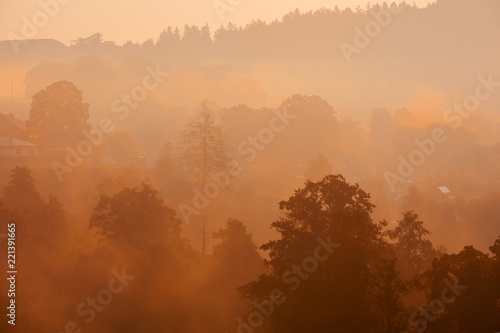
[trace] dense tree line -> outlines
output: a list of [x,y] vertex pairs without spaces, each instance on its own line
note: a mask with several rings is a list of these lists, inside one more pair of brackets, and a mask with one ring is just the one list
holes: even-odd
[[[102,178],[116,176],[106,170],[112,162],[101,161],[102,156],[110,156],[120,165],[132,164],[139,154],[158,155],[157,167],[150,170],[143,170],[173,207],[192,201],[194,186],[203,192],[205,183],[213,180],[213,174],[227,171],[228,163],[235,162],[244,170],[239,177],[232,177],[228,186],[234,192],[243,183],[266,194],[287,193],[306,179],[319,180],[329,173],[342,173],[350,182],[361,182],[363,186],[377,197],[379,209],[383,209],[378,218],[395,219],[399,212],[413,210],[426,220],[428,228],[440,237],[450,228],[455,228],[462,237],[474,237],[474,245],[486,247],[489,243],[488,235],[496,229],[489,221],[500,216],[495,208],[500,199],[498,192],[500,185],[495,176],[499,165],[498,144],[487,144],[468,132],[488,132],[488,120],[479,114],[464,121],[463,128],[454,130],[448,125],[428,124],[424,126],[414,125],[418,114],[402,108],[391,112],[385,109],[374,109],[366,126],[348,118],[340,119],[336,110],[324,99],[318,96],[295,94],[285,99],[275,108],[253,108],[246,105],[218,108],[214,103],[202,102],[192,117],[169,135],[168,141],[162,134],[139,149],[140,136],[127,131],[103,132],[99,122],[92,129],[89,120],[89,106],[83,98],[82,92],[69,81],[57,81],[34,95],[29,119],[26,123],[36,142],[40,144],[40,156],[47,156],[47,163],[53,171],[49,178],[59,175],[64,181],[63,190],[71,191],[71,182],[83,177],[84,172],[103,174]],[[423,165],[414,167],[408,162],[410,154],[429,139],[438,127],[446,133],[446,142],[433,147],[438,153],[428,157]],[[230,205],[238,214],[246,209],[236,195],[212,202],[213,211],[221,212]],[[437,187],[453,183],[454,200],[438,195]],[[131,186],[126,181],[119,184],[100,184],[104,192],[107,187]],[[257,218],[253,212],[245,212],[250,224],[255,224]],[[412,171],[409,177],[398,172],[403,164]],[[438,243],[448,246],[453,242],[438,238]],[[116,121],[111,124],[117,127],[121,124]],[[66,110],[63,117],[58,109]],[[60,196],[62,203],[68,198]],[[226,217],[216,214],[220,220]]]
[[[467,0],[439,0],[421,9],[410,2],[387,2],[361,7],[340,9],[336,6],[332,9],[324,8],[315,11],[301,12],[297,9],[278,19],[268,22],[258,19],[244,26],[239,26],[230,22],[212,31],[208,26],[187,25],[180,27],[167,26],[155,40],[149,39],[141,43],[128,42],[121,46],[100,45],[96,48],[105,51],[120,51],[127,54],[143,54],[159,59],[166,59],[177,62],[199,63],[219,59],[224,59],[236,64],[245,64],[248,60],[257,61],[274,61],[278,59],[282,62],[299,59],[308,59],[312,53],[316,60],[337,59],[345,60],[339,46],[342,41],[352,43],[355,35],[354,28],[359,27],[363,28],[366,23],[375,19],[371,14],[389,10],[397,14],[391,15],[390,23],[395,22],[402,16],[406,22],[399,25],[400,31],[390,37],[393,42],[405,44],[400,49],[409,49],[428,59],[439,54],[439,57],[453,56],[453,51],[461,51],[471,53],[476,41],[465,37],[465,43],[457,44],[453,50],[433,42],[435,39],[441,41],[446,39],[452,31],[461,31],[464,25],[479,22],[487,9],[498,8],[498,4],[491,0],[482,0],[478,2]],[[83,53],[95,47],[95,45],[76,45],[75,50]],[[429,47],[428,41],[442,52],[426,51]],[[454,20],[462,15],[469,15],[467,22]],[[444,16],[449,26],[444,30],[441,23]],[[419,24],[422,20],[427,22],[426,26]],[[474,37],[482,40],[483,36],[478,35]]]
[[[225,331],[252,332],[259,329],[268,332],[349,332],[356,331],[379,332],[492,332],[500,329],[500,237],[490,248],[490,255],[467,245],[457,254],[444,254],[427,239],[429,233],[416,213],[406,211],[396,225],[391,227],[384,221],[373,222],[371,196],[357,185],[348,184],[342,175],[330,175],[316,182],[308,181],[288,199],[278,203],[283,216],[270,224],[280,236],[262,245],[260,253],[243,222],[229,218],[224,227],[213,234],[213,250],[204,257],[184,238],[180,219],[165,203],[160,193],[147,183],[137,188],[126,187],[100,197],[89,216],[87,236],[76,236],[64,208],[54,196],[43,199],[28,168],[18,167],[11,171],[9,184],[5,187],[1,208],[2,226],[14,220],[18,226],[19,262],[24,273],[20,275],[19,322],[21,330],[55,331],[69,321],[76,321],[82,328],[90,324],[93,332],[117,331],[134,332],[162,327],[180,332],[220,332]],[[113,269],[129,279],[123,290],[116,294],[113,302],[99,305],[105,310],[95,311],[81,303],[104,287]]]

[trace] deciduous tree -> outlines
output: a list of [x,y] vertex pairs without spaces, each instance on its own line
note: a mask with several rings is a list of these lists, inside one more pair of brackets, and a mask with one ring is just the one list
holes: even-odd
[[90,126],[88,122],[89,118],[89,104],[83,102],[82,92],[78,90],[73,83],[66,81],[60,81],[52,84],[34,95],[32,100],[29,120],[25,123],[33,136],[40,138],[40,140],[55,143],[59,140],[65,140],[81,136],[83,130],[89,130]]

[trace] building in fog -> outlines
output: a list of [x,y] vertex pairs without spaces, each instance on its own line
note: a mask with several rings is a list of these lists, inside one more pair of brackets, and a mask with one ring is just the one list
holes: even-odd
[[29,157],[38,156],[39,151],[37,145],[26,141],[10,137],[0,137],[0,158],[5,157]]
[[24,122],[14,117],[13,113],[5,114],[0,113],[0,137],[6,138],[11,137],[23,140],[28,140],[29,136],[27,133],[27,128]]
[[424,195],[428,198],[435,201],[440,202],[452,202],[456,200],[456,194],[446,186],[442,185],[443,184],[440,184],[433,186],[428,190],[424,192]]
[[14,117],[13,113],[5,114],[0,113],[0,158],[9,157],[31,157],[40,155],[38,145],[28,142],[29,136],[27,132],[27,128],[24,122]]

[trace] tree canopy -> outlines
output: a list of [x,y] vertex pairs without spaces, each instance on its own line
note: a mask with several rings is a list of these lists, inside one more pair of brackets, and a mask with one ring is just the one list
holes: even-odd
[[48,141],[54,144],[59,140],[64,139],[69,139],[82,136],[82,130],[89,130],[90,126],[88,122],[89,118],[89,104],[83,102],[82,92],[72,83],[67,81],[60,81],[52,84],[35,94],[32,98],[31,108],[29,118],[26,124],[32,136],[37,137],[43,141]]

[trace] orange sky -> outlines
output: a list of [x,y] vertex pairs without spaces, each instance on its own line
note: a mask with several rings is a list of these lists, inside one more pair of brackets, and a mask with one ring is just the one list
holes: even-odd
[[[172,0],[168,1],[156,0],[129,1],[71,0],[25,0],[21,1],[7,0],[0,0],[0,40],[9,39],[9,34],[15,34],[21,37],[29,37],[21,32],[25,21],[33,22],[35,16],[39,21],[39,28],[33,34],[33,38],[52,38],[57,39],[66,44],[78,37],[86,37],[100,31],[106,40],[110,40],[121,44],[129,40],[136,42],[141,42],[149,38],[156,39],[162,30],[169,25],[182,27],[186,24],[195,24],[200,26],[208,23],[213,29],[232,21],[238,24],[245,24],[257,17],[269,21],[280,17],[298,7],[301,11],[315,10],[322,7],[331,8],[337,5],[341,8],[349,7],[354,8],[359,4],[365,6],[367,1],[363,0],[209,0]],[[214,1],[222,3],[238,3],[231,12],[227,12],[222,20],[214,8]],[[64,4],[59,4],[59,9],[54,11],[54,15],[44,22],[44,18],[41,3],[49,4],[56,1]],[[432,1],[426,0],[414,0],[418,6],[423,6]]]

